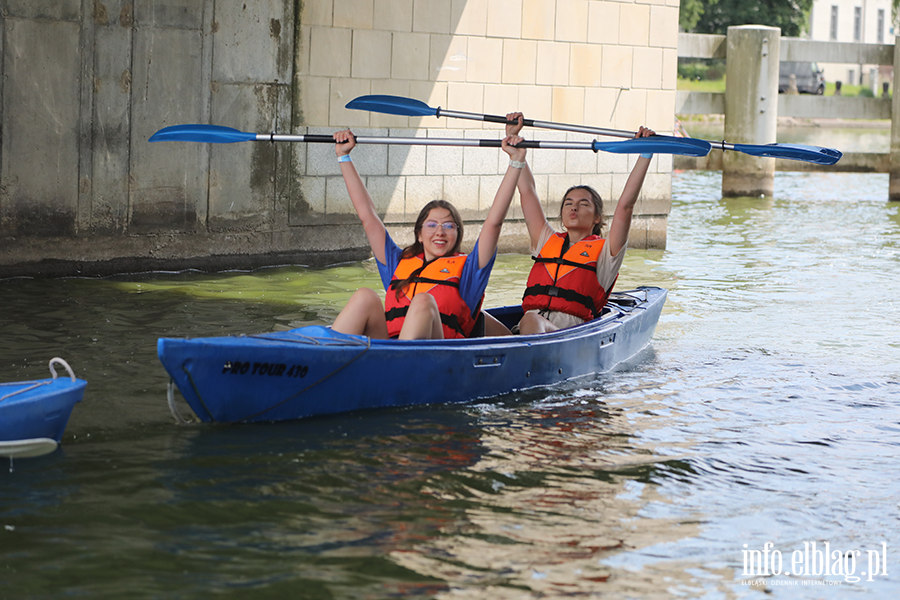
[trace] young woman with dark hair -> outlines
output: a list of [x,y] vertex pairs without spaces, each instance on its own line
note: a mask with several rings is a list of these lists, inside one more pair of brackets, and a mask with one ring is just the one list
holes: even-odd
[[[603,225],[603,209],[601,196],[591,186],[577,185],[570,188],[564,194],[559,216],[564,232],[555,232],[547,221],[536,190],[535,179],[526,164],[517,182],[523,212],[531,243],[531,251],[535,263],[531,270],[523,299],[524,314],[517,328],[519,334],[544,333],[579,324],[598,316],[612,290],[623,259],[634,208],[649,166],[651,155],[640,155],[618,201],[607,239],[600,238]],[[518,135],[525,120],[521,111],[507,114],[507,120],[517,122],[506,127],[506,135]],[[634,137],[646,137],[654,135],[653,131],[642,126]]]

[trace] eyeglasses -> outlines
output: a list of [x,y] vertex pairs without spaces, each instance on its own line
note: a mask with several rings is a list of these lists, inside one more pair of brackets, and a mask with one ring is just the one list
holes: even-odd
[[457,227],[456,223],[451,221],[441,223],[431,220],[424,223],[424,228],[429,231],[432,232],[436,231],[439,226],[447,233],[456,231]]

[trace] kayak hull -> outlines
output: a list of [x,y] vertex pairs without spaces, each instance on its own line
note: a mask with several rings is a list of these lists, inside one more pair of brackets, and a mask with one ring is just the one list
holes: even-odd
[[[230,423],[286,420],[365,409],[436,403],[463,402],[492,397],[527,388],[550,385],[567,379],[608,371],[636,354],[651,341],[667,292],[656,287],[615,294],[608,313],[589,323],[543,335],[470,338],[458,340],[378,340],[337,333],[326,327],[312,326],[287,331],[252,335],[189,339],[161,338],[158,342],[158,357],[190,407],[201,421]],[[518,321],[521,307],[508,307],[489,311],[508,325]]]
[[8,383],[0,383],[0,442],[9,442],[45,438],[60,442],[74,405],[82,400],[86,385],[84,380],[60,377],[51,379]]

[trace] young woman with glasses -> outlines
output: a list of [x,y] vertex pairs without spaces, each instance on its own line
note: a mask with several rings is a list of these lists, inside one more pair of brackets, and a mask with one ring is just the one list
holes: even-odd
[[473,331],[496,255],[498,239],[524,163],[526,150],[513,147],[522,139],[516,135],[506,136],[501,147],[510,157],[510,164],[502,180],[472,253],[468,255],[459,252],[463,236],[463,223],[455,206],[443,200],[434,200],[422,207],[414,226],[414,243],[402,250],[394,243],[377,213],[373,202],[350,158],[350,153],[357,144],[350,129],[334,133],[336,155],[352,203],[361,221],[377,264],[385,291],[385,304],[374,290],[367,288],[357,290],[331,326],[335,331],[381,339],[436,339],[468,337]]

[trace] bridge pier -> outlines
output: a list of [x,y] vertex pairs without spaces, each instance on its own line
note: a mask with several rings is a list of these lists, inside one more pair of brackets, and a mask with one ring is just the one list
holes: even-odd
[[[733,143],[760,144],[775,143],[777,133],[777,124],[780,28],[751,25],[728,27],[726,39],[727,48],[725,106],[725,139]],[[722,197],[748,196],[772,196],[774,192],[775,161],[736,152],[725,152],[723,159]]]
[[896,75],[900,66],[900,35],[895,40],[893,52],[893,59],[895,78],[894,88],[891,105],[891,126],[890,159],[889,184],[889,201],[900,201],[900,93],[897,93],[896,85],[897,83]]

